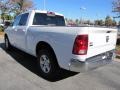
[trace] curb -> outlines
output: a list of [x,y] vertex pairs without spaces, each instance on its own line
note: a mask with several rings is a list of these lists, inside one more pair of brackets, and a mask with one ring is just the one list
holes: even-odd
[[117,53],[116,56],[120,57],[119,53],[118,55]]
[[120,55],[118,54],[116,54],[116,56],[115,61],[116,61],[120,62]]
[[116,54],[116,58],[120,59],[120,55]]
[[115,57],[114,61],[119,62],[120,62],[120,59],[116,58]]

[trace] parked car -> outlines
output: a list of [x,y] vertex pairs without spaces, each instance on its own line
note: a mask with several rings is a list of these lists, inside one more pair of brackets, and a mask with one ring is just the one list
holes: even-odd
[[4,24],[0,24],[0,26],[4,27]]
[[87,26],[75,27],[69,27],[65,26],[65,22],[64,17],[62,14],[51,12],[46,11],[32,10],[33,11],[26,12],[19,15],[18,15],[14,21],[13,26],[9,27],[5,30],[5,44],[6,50],[9,50],[11,46],[13,46],[27,53],[36,57],[37,57],[38,65],[41,75],[46,78],[54,78],[58,72],[59,69],[61,68],[72,71],[77,72],[82,72],[94,69],[101,66],[105,65],[111,62],[114,58],[114,52],[116,44],[117,33],[117,29],[112,28],[94,27]]
[[120,26],[117,26],[118,33],[117,34],[117,45],[120,45]]

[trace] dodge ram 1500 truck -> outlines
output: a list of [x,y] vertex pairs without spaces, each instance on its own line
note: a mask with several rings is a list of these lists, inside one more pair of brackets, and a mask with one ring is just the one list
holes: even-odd
[[69,27],[65,25],[65,23],[64,16],[61,14],[52,12],[36,10],[32,10],[21,14],[16,17],[12,26],[8,27],[5,31],[5,37],[4,35],[5,40],[5,44],[6,50],[9,50],[11,46],[15,47],[27,53],[36,57],[37,57],[38,65],[40,72],[41,75],[46,78],[53,78],[57,73],[60,68],[76,72],[82,72],[90,70],[107,64],[111,62],[114,58],[114,52],[116,44],[117,33],[117,29],[110,28],[96,27],[85,26],[77,27]]

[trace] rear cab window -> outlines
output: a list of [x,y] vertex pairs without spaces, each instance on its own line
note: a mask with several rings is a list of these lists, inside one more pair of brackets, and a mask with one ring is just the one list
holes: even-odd
[[51,25],[56,26],[65,26],[65,21],[63,16],[53,15],[48,15],[44,13],[35,13],[35,15],[33,21],[33,25],[49,25],[53,26]]

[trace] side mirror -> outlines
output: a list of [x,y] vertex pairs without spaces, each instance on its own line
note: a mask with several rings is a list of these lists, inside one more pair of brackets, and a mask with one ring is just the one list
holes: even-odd
[[10,22],[5,22],[5,27],[6,27],[10,26]]

